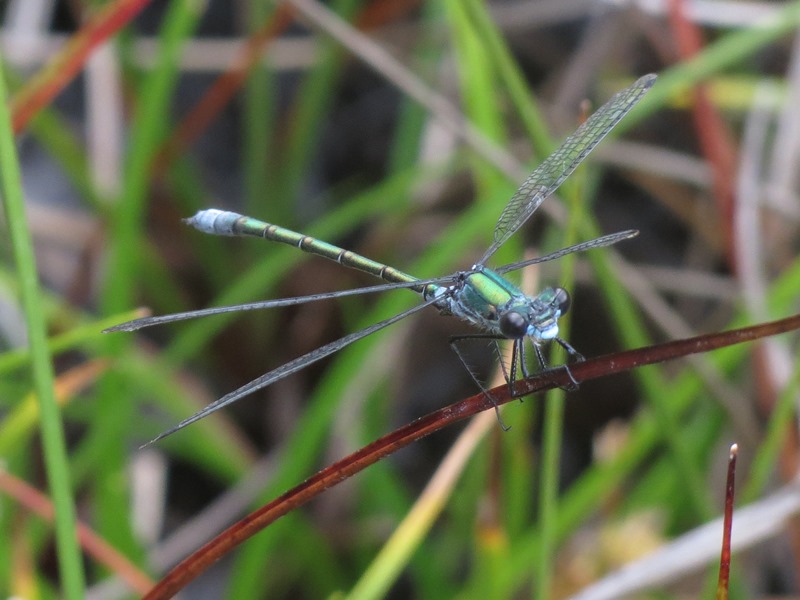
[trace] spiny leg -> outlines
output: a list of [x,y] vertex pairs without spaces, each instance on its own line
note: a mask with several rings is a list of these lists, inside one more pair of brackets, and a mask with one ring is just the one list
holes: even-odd
[[[576,362],[584,362],[586,358],[566,341],[556,336],[555,341],[565,349],[569,355],[575,358]],[[569,363],[565,363],[564,368],[572,384],[572,385],[567,388],[563,388],[569,391],[574,391],[578,389],[579,383],[574,377],[569,367]]]
[[525,393],[517,393],[515,389],[515,384],[517,380],[517,370],[521,371],[523,379],[527,380],[530,376],[527,367],[527,362],[525,354],[524,338],[513,339],[510,375],[506,375],[506,381],[508,385],[510,396],[518,398],[522,403]]
[[492,346],[499,365],[505,381],[508,381],[510,376],[509,368],[506,363],[506,359],[499,344],[499,341],[505,338],[494,338],[492,341]]
[[[525,346],[525,338],[519,338],[513,340],[513,348],[512,359],[515,363],[515,374],[516,372],[516,366],[518,363],[523,379],[525,380],[529,379],[531,375],[528,369],[528,363]],[[516,393],[513,385],[517,379],[515,378],[508,382],[512,395],[518,397],[521,403],[526,393]]]
[[517,340],[515,339],[513,342],[510,369],[509,373],[504,373],[505,378],[512,396],[514,396],[514,390],[513,385],[517,378],[518,350]]
[[525,338],[515,340],[515,345],[519,346],[518,358],[523,377],[523,378],[527,379],[531,376],[528,369],[528,362],[525,349]]
[[[450,346],[465,368],[474,382],[485,396],[489,399],[495,410],[497,420],[503,430],[506,431],[510,430],[510,426],[507,426],[502,419],[497,401],[485,387],[475,373],[458,346],[458,343],[466,340],[481,339],[491,339],[496,345],[498,340],[507,339],[503,337],[490,334],[465,334],[451,337],[449,341]],[[500,355],[500,362],[502,371],[507,382],[509,381],[509,376],[506,370],[502,355],[498,352]],[[515,368],[513,364],[514,360],[512,355],[512,361],[511,372],[514,373]]]
[[542,371],[546,371],[548,368],[547,363],[544,357],[540,347],[537,343],[532,343],[539,363]]
[[555,341],[560,345],[567,351],[569,355],[573,356],[577,362],[583,362],[587,359],[572,346],[567,342],[561,338],[557,337],[556,336]]
[[505,379],[511,396],[517,398],[522,402],[526,393],[517,393],[515,389],[515,384],[518,380],[518,371],[522,373],[522,377],[525,381],[531,377],[528,369],[527,358],[525,349],[524,338],[513,339],[510,370],[506,369],[502,353],[496,341],[509,339],[502,337],[497,337],[495,343],[500,363],[503,368],[503,374]]
[[[574,348],[561,338],[556,337],[555,340],[571,355],[575,356],[578,362],[584,361],[585,357],[574,349]],[[566,362],[563,367],[572,383],[568,386],[558,386],[565,391],[573,391],[578,390],[579,384],[572,374],[568,364]],[[534,343],[533,345],[538,359],[543,372],[548,370],[548,366],[540,347]]]
[[529,377],[524,355],[524,346],[519,339],[513,339],[512,352],[509,369],[506,367],[504,355],[500,348],[498,342],[502,340],[508,340],[508,338],[502,337],[496,337],[494,341],[494,345],[502,371],[510,396],[518,398],[522,402],[525,394],[517,394],[515,388],[515,384],[518,379],[517,374],[519,364],[522,372],[524,380]]

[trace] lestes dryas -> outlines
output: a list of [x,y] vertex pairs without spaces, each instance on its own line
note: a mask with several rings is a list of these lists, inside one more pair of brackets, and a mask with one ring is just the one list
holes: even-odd
[[526,376],[525,339],[530,340],[542,368],[545,364],[539,346],[553,340],[574,356],[580,356],[566,341],[558,337],[558,320],[570,309],[569,293],[561,287],[546,288],[535,296],[528,296],[502,275],[524,267],[558,258],[567,254],[610,245],[637,235],[636,230],[627,230],[564,248],[548,255],[491,269],[485,265],[491,257],[531,216],[545,199],[552,194],[653,85],[657,76],[650,74],[642,77],[629,87],[614,96],[569,136],[557,150],[543,161],[522,184],[502,211],[494,230],[494,241],[480,259],[469,269],[435,279],[421,280],[394,268],[315,238],[232,212],[215,209],[203,210],[185,221],[202,232],[216,235],[261,237],[294,246],[304,251],[333,260],[342,265],[379,277],[387,283],[370,287],[179,313],[138,319],[115,326],[105,331],[133,331],[145,327],[187,319],[229,312],[279,307],[339,297],[407,288],[419,293],[423,300],[421,304],[300,356],[227,394],[153,439],[153,443],[222,408],[301,369],[430,305],[434,306],[443,314],[455,316],[470,323],[482,333],[468,336],[512,341],[512,356],[507,375],[509,386],[514,383],[518,369]]

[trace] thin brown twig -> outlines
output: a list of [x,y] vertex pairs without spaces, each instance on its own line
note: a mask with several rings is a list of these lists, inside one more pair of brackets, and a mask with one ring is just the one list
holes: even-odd
[[507,386],[499,386],[490,391],[492,399],[481,393],[428,414],[382,437],[345,458],[327,467],[297,486],[252,513],[214,538],[176,566],[145,596],[145,600],[156,600],[171,597],[231,550],[278,519],[313,499],[323,492],[394,452],[436,431],[521,396],[557,387],[568,388],[585,381],[623,372],[638,367],[747,342],[800,328],[800,314],[783,319],[740,329],[689,338],[603,356],[570,365],[568,369],[560,367],[542,372],[526,380],[517,382],[512,390]]

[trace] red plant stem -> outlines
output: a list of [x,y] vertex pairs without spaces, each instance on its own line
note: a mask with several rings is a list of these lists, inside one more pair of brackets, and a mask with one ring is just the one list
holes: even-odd
[[[734,235],[735,204],[736,150],[729,131],[716,108],[709,100],[704,86],[700,84],[694,88],[695,107],[693,114],[702,150],[712,168],[714,194],[720,216],[724,238],[726,259],[733,273],[737,271],[735,246],[737,241]],[[691,58],[701,50],[702,42],[698,28],[684,17],[685,0],[670,0],[670,15],[681,55],[685,59]],[[769,412],[774,405],[775,383],[768,375],[769,370],[764,368],[765,349],[759,346],[754,353],[756,382],[763,411]],[[788,481],[795,473],[794,465],[797,461],[797,437],[794,431],[786,437],[781,454],[781,473]],[[790,542],[795,551],[794,556],[800,552],[800,529],[793,524],[789,526]]]
[[[78,541],[86,552],[115,573],[134,591],[138,594],[144,594],[152,587],[153,581],[106,541],[92,531],[86,524],[79,522],[77,526]],[[22,480],[0,468],[0,490],[15,499],[24,507],[52,524],[54,513],[52,502],[43,494]]]
[[171,163],[173,159],[185,150],[209,125],[235,95],[243,84],[252,68],[261,58],[266,47],[283,31],[290,25],[294,16],[294,9],[289,5],[281,4],[276,11],[247,41],[242,51],[232,67],[218,78],[182,121],[170,139],[164,146],[154,164],[156,176],[160,175]]
[[89,19],[77,34],[71,38],[62,51],[44,68],[12,99],[10,104],[14,133],[21,133],[34,115],[51,101],[77,74],[83,67],[90,53],[98,46],[127,24],[149,4],[150,0],[118,0],[105,6]]
[[[721,221],[726,259],[731,269],[736,271],[733,229],[736,170],[737,157],[733,137],[716,107],[708,97],[706,86],[702,83],[696,85],[693,90],[694,103],[693,116],[702,152],[712,167],[713,191]],[[703,46],[702,36],[698,27],[685,16],[685,0],[670,0],[669,5],[670,24],[674,33],[681,59],[688,61],[700,52]]]
[[356,25],[358,29],[367,30],[379,27],[387,23],[401,18],[419,7],[421,0],[376,0],[367,4],[364,8],[362,12],[358,17]]
[[717,592],[716,596],[717,600],[727,600],[729,590],[731,551],[731,535],[734,504],[735,476],[736,464],[738,453],[738,444],[732,444],[730,451],[727,475],[727,481],[725,499],[725,505],[723,527],[723,535]]
[[[388,434],[350,455],[323,469],[309,479],[250,514],[214,538],[177,565],[145,596],[145,600],[157,600],[171,597],[231,550],[284,515],[305,504],[326,490],[400,449],[442,428],[494,407],[493,403],[485,394],[481,393],[431,413]],[[584,381],[619,373],[638,367],[754,340],[800,328],[800,314],[784,319],[736,330],[704,335],[599,357],[570,365],[568,371],[561,367],[542,372],[526,380],[517,382],[513,392],[505,385],[494,388],[490,393],[496,404],[503,404],[524,395],[558,387],[568,388]]]
[[[179,155],[194,142],[233,98],[244,83],[253,66],[260,60],[266,47],[290,25],[295,16],[295,9],[290,4],[280,4],[275,12],[247,41],[242,51],[229,70],[222,74],[212,85],[200,100],[183,119],[174,133],[165,144],[154,163],[155,175],[159,176],[168,168],[174,158]],[[385,0],[369,4],[359,17],[357,26],[361,29],[375,28],[412,10],[419,4],[420,0]]]

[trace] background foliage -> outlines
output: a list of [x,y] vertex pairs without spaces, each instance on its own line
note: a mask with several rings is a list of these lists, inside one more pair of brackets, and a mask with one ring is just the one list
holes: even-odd
[[[623,245],[527,270],[521,283],[527,290],[554,283],[573,290],[574,312],[565,329],[571,344],[589,356],[790,314],[798,294],[796,169],[799,153],[798,3],[666,2],[660,7],[590,2],[371,1],[201,2],[195,0],[43,3],[6,2],[2,52],[8,106],[1,158],[7,235],[0,247],[0,455],[2,459],[0,590],[22,597],[104,597],[141,595],[171,566],[231,523],[336,460],[410,420],[476,392],[446,342],[465,328],[430,309],[142,451],[137,446],[226,392],[309,350],[414,304],[407,292],[190,321],[132,335],[99,333],[144,305],[155,314],[370,285],[367,276],[264,241],[202,236],[179,221],[202,207],[229,208],[320,237],[425,278],[472,265],[491,240],[493,223],[520,180],[596,107],[643,73],[659,72],[656,87],[583,167],[492,260],[500,265],[616,230],[640,228],[640,237]],[[737,347],[505,406],[506,433],[488,412],[461,429],[441,432],[391,456],[272,525],[198,580],[186,597],[325,597],[611,597],[656,586],[661,594],[703,595],[705,564],[717,569],[718,530],[699,538],[700,557],[686,565],[680,550],[651,562],[635,560],[712,520],[721,512],[724,464],[730,441],[740,445],[740,500],[764,529],[734,561],[733,596],[797,593],[797,528],[787,521],[797,509],[796,364],[792,339]],[[490,352],[477,349],[474,361],[491,378]],[[56,504],[57,527],[42,515],[48,508],[36,488]]]

